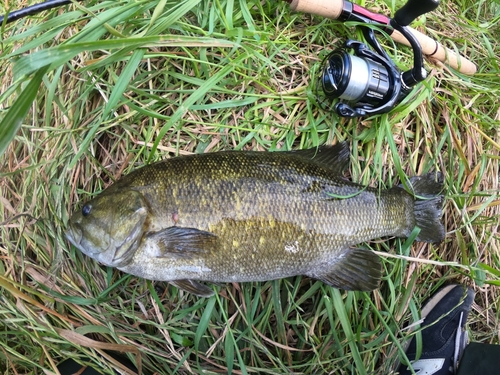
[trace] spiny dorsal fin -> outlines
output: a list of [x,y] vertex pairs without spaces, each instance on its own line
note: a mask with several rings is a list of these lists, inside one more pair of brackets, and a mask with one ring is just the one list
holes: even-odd
[[350,150],[348,142],[341,142],[333,146],[329,146],[325,145],[314,148],[303,150],[286,151],[289,155],[301,158],[302,159],[313,162],[330,171],[335,175],[341,175],[348,166],[350,158]]
[[381,264],[379,256],[370,250],[358,249],[347,249],[341,256],[339,261],[335,263],[330,271],[326,274],[321,275],[313,274],[308,274],[308,276],[318,279],[329,285],[340,289],[358,291],[370,291],[375,289],[379,286],[379,282],[381,278]]
[[170,283],[178,288],[190,293],[194,294],[200,297],[208,298],[215,294],[211,288],[196,281],[185,279],[187,280],[183,280],[169,281]]
[[157,232],[147,233],[148,241],[154,241],[157,246],[159,252],[158,257],[175,254],[181,257],[189,257],[193,255],[193,253],[208,252],[212,250],[217,245],[217,236],[211,233],[194,228],[189,228],[173,226]]

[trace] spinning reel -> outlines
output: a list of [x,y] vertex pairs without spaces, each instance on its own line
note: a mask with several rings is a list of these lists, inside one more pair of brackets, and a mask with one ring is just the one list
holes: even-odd
[[[422,48],[419,42],[406,26],[419,16],[436,9],[440,0],[409,0],[402,8],[397,11],[392,19],[370,12],[363,8],[344,0],[342,11],[339,16],[340,21],[355,21],[370,24],[383,24],[401,33],[409,42],[413,51],[413,68],[404,72],[400,71],[376,39],[373,29],[366,26],[361,26],[365,38],[369,45],[353,40],[348,40],[344,48],[331,52],[323,62],[319,85],[328,99],[341,99],[334,107],[335,112],[340,116],[350,118],[385,113],[389,111],[403,99],[411,90],[413,86],[427,77],[427,73],[424,68]],[[352,50],[353,54],[348,53]]]

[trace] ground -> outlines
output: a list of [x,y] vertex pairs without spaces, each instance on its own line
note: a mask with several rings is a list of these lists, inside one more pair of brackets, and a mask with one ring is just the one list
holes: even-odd
[[[320,63],[330,50],[340,47],[347,38],[363,38],[354,25],[293,12],[285,2],[203,0],[101,1],[90,0],[75,3],[3,26],[1,31],[0,146],[0,239],[0,368],[11,374],[37,374],[55,372],[55,365],[68,356],[93,365],[110,375],[116,364],[104,351],[117,349],[148,373],[280,373],[389,374],[402,351],[401,346],[411,333],[404,327],[419,320],[419,306],[441,285],[455,281],[469,285],[477,292],[468,327],[471,340],[499,344],[500,250],[497,230],[499,213],[500,108],[499,104],[500,6],[498,2],[442,1],[437,10],[416,20],[412,26],[472,60],[479,68],[474,76],[463,75],[442,64],[426,60],[429,78],[388,114],[353,120],[339,118],[317,95],[316,85]],[[382,254],[385,275],[379,290],[368,293],[340,291],[304,277],[257,283],[218,285],[215,298],[199,298],[162,283],[146,281],[103,266],[75,250],[62,235],[71,212],[121,176],[145,164],[178,155],[231,149],[271,151],[309,148],[348,140],[352,154],[348,177],[362,184],[387,188],[429,171],[441,171],[445,180],[443,221],[448,235],[441,244],[427,244],[399,239],[386,239],[362,245]],[[412,66],[411,50],[381,35],[380,39],[402,71]],[[377,0],[360,4],[389,16],[402,4]],[[2,2],[0,12],[33,2]]]

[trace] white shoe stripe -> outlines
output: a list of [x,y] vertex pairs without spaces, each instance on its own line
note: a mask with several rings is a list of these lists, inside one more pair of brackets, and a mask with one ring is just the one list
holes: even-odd
[[455,349],[453,359],[453,365],[455,373],[458,369],[458,362],[460,358],[460,356],[465,347],[465,346],[467,339],[466,332],[462,332],[462,321],[464,313],[465,312],[461,312],[460,317],[459,323],[456,334],[455,341]]
[[[412,362],[412,367],[416,374],[421,375],[431,375],[436,374],[440,370],[441,370],[445,362],[445,358],[437,358],[433,359],[424,359]],[[410,368],[407,369],[410,370]]]

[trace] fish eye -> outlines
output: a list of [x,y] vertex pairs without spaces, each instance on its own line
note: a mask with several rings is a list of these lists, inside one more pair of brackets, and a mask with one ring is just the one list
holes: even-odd
[[92,209],[92,206],[89,204],[85,204],[82,209],[82,214],[84,217],[89,215]]

